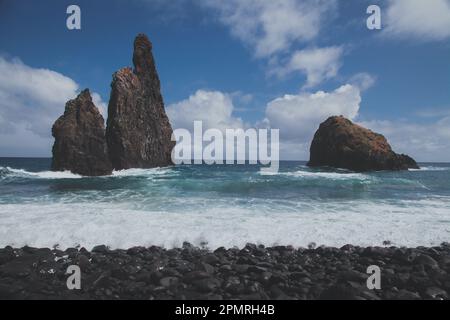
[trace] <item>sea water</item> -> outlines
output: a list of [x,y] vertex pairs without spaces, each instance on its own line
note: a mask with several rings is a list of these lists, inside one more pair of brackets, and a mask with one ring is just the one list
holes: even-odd
[[281,245],[306,246],[313,241],[316,245],[341,246],[349,243],[363,246],[380,245],[386,240],[397,246],[431,246],[450,241],[450,164],[421,163],[422,169],[398,172],[355,173],[343,170],[309,169],[304,162],[281,162],[279,173],[261,174],[259,166],[245,165],[185,165],[163,168],[116,171],[109,177],[83,177],[67,172],[50,172],[50,159],[0,158],[0,247],[8,245],[14,246],[61,247],[83,246],[89,249],[98,244],[105,244],[113,248],[158,245],[169,248],[181,246],[184,241],[209,248],[243,246],[248,242],[267,245]]

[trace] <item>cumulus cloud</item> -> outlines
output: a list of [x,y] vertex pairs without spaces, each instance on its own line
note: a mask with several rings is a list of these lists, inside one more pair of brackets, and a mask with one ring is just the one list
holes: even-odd
[[389,6],[386,15],[386,22],[385,34],[392,36],[406,37],[414,37],[423,40],[443,40],[450,37],[450,0],[389,0]]
[[331,92],[319,91],[315,93],[301,93],[297,95],[286,95],[269,102],[266,109],[266,116],[269,121],[272,128],[280,128],[280,134],[286,138],[291,139],[299,139],[304,140],[306,135],[310,137],[313,132],[323,120],[330,116],[337,115],[342,115],[353,120],[358,113],[361,100],[360,92],[358,88],[350,85],[344,85]]
[[[203,132],[209,129],[217,129],[221,131],[225,140],[226,129],[246,129],[246,124],[239,118],[232,115],[235,108],[233,101],[233,97],[247,102],[250,97],[238,92],[229,94],[218,91],[197,90],[195,93],[186,99],[168,106],[166,111],[171,122],[173,129],[183,129],[187,130],[192,134],[194,130],[194,121],[202,121],[202,126]],[[209,143],[195,144],[194,139],[187,140],[183,139],[177,141],[177,147],[187,150],[193,150],[192,154],[187,157],[189,158],[200,159],[203,153],[203,148]],[[241,159],[245,159],[246,150],[240,153],[238,152],[234,155]],[[220,158],[225,159],[225,149],[223,149]],[[176,138],[180,139],[179,132],[175,131]],[[204,159],[211,159],[210,155],[206,154]],[[221,140],[222,146],[225,147],[225,141]],[[226,158],[231,157],[227,153]]]
[[333,91],[329,92],[319,91],[315,93],[301,93],[297,95],[286,95],[269,102],[266,109],[266,118],[271,128],[276,128],[280,129],[281,146],[281,153],[285,158],[294,159],[308,159],[309,155],[309,145],[315,132],[318,128],[320,123],[330,116],[341,115],[353,120],[357,115],[360,107],[361,98],[360,91],[358,87],[347,84],[340,87]]
[[307,76],[307,81],[305,87],[313,87],[323,82],[336,76],[341,66],[341,57],[343,53],[343,48],[339,46],[331,46],[333,47],[313,48],[295,51],[292,56],[288,64],[277,71],[278,75],[285,75],[292,72],[298,71],[303,73]]
[[394,150],[399,153],[404,153],[413,156],[416,160],[424,162],[446,162],[450,161],[450,117],[444,117],[435,121],[424,123],[418,123],[402,120],[398,121],[386,120],[380,120],[362,121],[360,124],[384,135],[388,140]]
[[[420,161],[450,161],[450,115],[438,113],[431,120],[428,114],[423,116],[427,121],[385,120],[375,119],[361,121],[359,115],[363,88],[367,88],[369,84],[373,84],[374,78],[368,74],[363,73],[356,76],[352,84],[347,84],[329,92],[320,91],[313,93],[302,92],[295,95],[285,95],[271,101],[266,105],[265,118],[253,125],[254,127],[280,129],[280,154],[282,159],[291,160],[309,160],[309,149],[312,138],[320,123],[330,116],[337,115],[342,115],[370,129],[385,135],[396,152],[409,154]],[[223,131],[227,128],[249,128],[250,124],[246,124],[239,118],[232,115],[235,108],[232,99],[234,95],[216,91],[199,90],[188,98],[167,107],[167,111],[174,128],[185,128],[192,132],[193,120],[203,120],[203,129],[216,128]]]
[[0,131],[0,157],[21,157],[25,156],[36,157],[47,157],[51,155],[51,148],[54,141],[49,137],[45,137],[35,134],[29,130],[22,124],[17,124],[9,123],[8,130]]
[[[232,112],[236,109],[232,99],[235,95],[216,91],[199,90],[186,99],[168,106],[166,110],[174,129],[186,129],[193,132],[193,122],[200,119],[203,123],[203,130],[210,129],[219,129],[224,133],[226,129],[245,129],[251,127],[280,129],[280,151],[283,159],[307,159],[310,142],[315,131],[323,120],[332,115],[343,115],[351,119],[355,118],[358,112],[361,99],[358,87],[350,85],[345,85],[331,92],[319,91],[315,93],[307,93],[303,92],[296,95],[285,95],[269,102],[266,107],[265,118],[251,125],[244,123],[241,119],[234,116]],[[179,142],[187,148],[189,142]]]
[[340,60],[343,51],[341,47],[312,48],[301,50],[295,50],[295,46],[302,45],[307,45],[316,40],[325,24],[333,17],[337,4],[337,0],[248,0],[244,1],[238,0],[221,1],[213,0],[206,0],[201,4],[218,12],[219,21],[230,29],[231,34],[245,45],[253,50],[253,55],[258,58],[268,59],[268,74],[282,76],[294,72],[299,72],[306,75],[307,81],[304,87],[310,88],[336,76],[341,65]]
[[170,105],[166,108],[168,116],[174,129],[179,128],[190,130],[192,130],[194,121],[203,121],[203,129],[215,128],[223,131],[228,128],[230,129],[243,128],[244,124],[241,119],[233,116],[234,107],[231,95],[217,91],[198,90],[192,95],[186,99]]
[[255,57],[268,57],[276,53],[288,50],[295,42],[303,42],[312,40],[318,36],[322,23],[335,6],[337,1],[331,0],[307,0],[303,1],[291,0],[249,0],[245,1],[237,0],[222,1],[208,0],[204,4],[217,10],[219,14],[219,19],[222,23],[230,28],[232,35],[247,45],[254,48]]
[[28,66],[17,60],[8,61],[0,57],[0,112],[4,125],[12,130],[11,124],[24,124],[29,131],[41,136],[48,136],[49,132],[49,124],[61,110],[61,101],[63,107],[66,100],[73,98],[78,86],[73,80],[58,73],[47,69],[35,69]]
[[[0,57],[0,150],[2,156],[15,155],[33,155],[46,156],[50,155],[50,147],[52,143],[51,132],[51,127],[54,121],[63,113],[65,104],[70,99],[75,97],[79,88],[78,84],[70,78],[51,70],[31,67],[16,59],[10,60]],[[98,94],[93,93],[93,99],[104,113],[106,105]]]
[[[297,95],[286,95],[268,103],[266,110],[266,120],[261,124],[280,129],[280,152],[282,159],[297,160],[309,160],[309,148],[314,134],[320,123],[330,116],[337,115],[342,115],[369,129],[384,135],[396,152],[409,154],[419,161],[426,162],[450,162],[450,116],[446,113],[440,113],[431,118],[427,113],[423,118],[428,121],[399,120],[385,120],[381,119],[361,120],[359,115],[361,100],[362,85],[351,85],[347,84],[331,92],[301,93]],[[367,81],[356,81],[356,83],[367,84],[368,74],[362,74],[359,78]]]

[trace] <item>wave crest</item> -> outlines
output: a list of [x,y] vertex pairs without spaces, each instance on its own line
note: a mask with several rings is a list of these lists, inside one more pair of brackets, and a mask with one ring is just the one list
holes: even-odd
[[16,169],[9,167],[0,167],[0,176],[3,177],[9,177],[7,176],[26,178],[31,178],[54,179],[78,179],[83,177],[73,173],[69,171],[49,171],[33,172],[27,171],[23,169]]
[[[81,175],[75,174],[69,171],[48,171],[32,172],[22,169],[17,169],[9,167],[0,167],[0,178],[13,177],[23,178],[52,179],[72,179],[91,178]],[[172,169],[168,168],[152,168],[148,169],[128,169],[124,170],[114,171],[111,176],[97,177],[97,178],[120,177],[140,176],[145,177],[153,176],[158,175],[164,175],[172,172]]]

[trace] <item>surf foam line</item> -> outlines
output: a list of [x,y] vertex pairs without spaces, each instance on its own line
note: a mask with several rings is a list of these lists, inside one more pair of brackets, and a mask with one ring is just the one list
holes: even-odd
[[260,175],[265,176],[289,176],[293,177],[314,178],[324,178],[336,180],[341,179],[362,179],[360,180],[368,179],[373,178],[367,175],[358,173],[351,173],[329,172],[320,172],[308,171],[298,170],[300,171],[286,172],[276,172],[278,173],[266,172],[268,173],[261,172]]
[[425,166],[418,169],[408,169],[408,171],[413,171],[411,172],[420,171],[446,171],[450,170],[450,167],[445,167],[429,166]]
[[9,167],[0,167],[0,170],[6,170],[9,175],[20,177],[26,177],[48,179],[77,179],[82,178],[82,176],[75,174],[74,174],[69,171],[52,171],[30,172],[23,169],[16,169]]
[[296,212],[263,212],[254,207],[250,208],[232,207],[210,207],[199,210],[192,208],[185,211],[149,211],[132,209],[132,204],[84,203],[62,204],[10,204],[0,205],[0,247],[8,245],[16,247],[27,245],[35,247],[52,247],[58,244],[62,249],[79,245],[90,249],[97,244],[104,244],[114,248],[157,245],[169,248],[181,246],[184,240],[198,246],[206,243],[209,248],[214,249],[220,247],[242,247],[248,242],[267,245],[292,245],[296,247],[305,247],[311,242],[323,245],[339,247],[349,243],[354,245],[367,246],[380,245],[387,239],[397,246],[433,246],[449,240],[448,235],[450,231],[449,224],[441,221],[450,221],[449,198],[423,201],[403,201],[397,204],[378,202],[348,201],[336,203],[320,203],[304,207]]
[[161,175],[172,174],[176,172],[170,168],[166,168],[156,167],[158,168],[140,169],[139,168],[133,169],[127,169],[115,171],[113,171],[112,176],[118,177],[137,176]]
[[0,167],[0,171],[4,172],[5,176],[13,176],[25,178],[57,179],[62,179],[101,178],[118,177],[139,176],[143,176],[164,175],[169,173],[173,173],[173,169],[163,168],[137,169],[129,169],[117,171],[113,171],[112,176],[92,177],[88,177],[75,174],[69,171],[47,171],[33,172],[27,171],[23,169],[17,169],[9,167]]

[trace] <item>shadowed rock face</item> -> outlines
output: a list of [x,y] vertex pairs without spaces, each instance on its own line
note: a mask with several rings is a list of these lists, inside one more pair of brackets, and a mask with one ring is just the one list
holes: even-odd
[[55,122],[52,128],[52,134],[55,139],[52,151],[53,153],[52,170],[57,171],[61,171],[68,170],[74,173],[87,176],[98,176],[112,174],[112,167],[108,157],[107,146],[105,136],[105,131],[104,120],[98,109],[93,103],[89,90],[87,89],[79,94],[77,98],[71,100],[66,103],[64,114]]
[[406,155],[399,155],[394,152],[384,136],[362,127],[341,116],[331,117],[321,124],[315,135],[310,148],[310,160],[307,166],[314,167],[327,166],[347,169],[355,171],[401,170],[406,170],[410,168],[419,168],[414,159]]
[[140,34],[135,38],[133,55],[134,71],[130,68],[124,68],[118,71],[113,75],[112,88],[108,110],[108,120],[106,134],[110,159],[114,168],[118,170],[132,168],[147,168],[171,165],[171,152],[175,143],[171,141],[172,129],[168,118],[165,112],[163,100],[160,90],[160,83],[152,53],[152,45],[145,35]]

